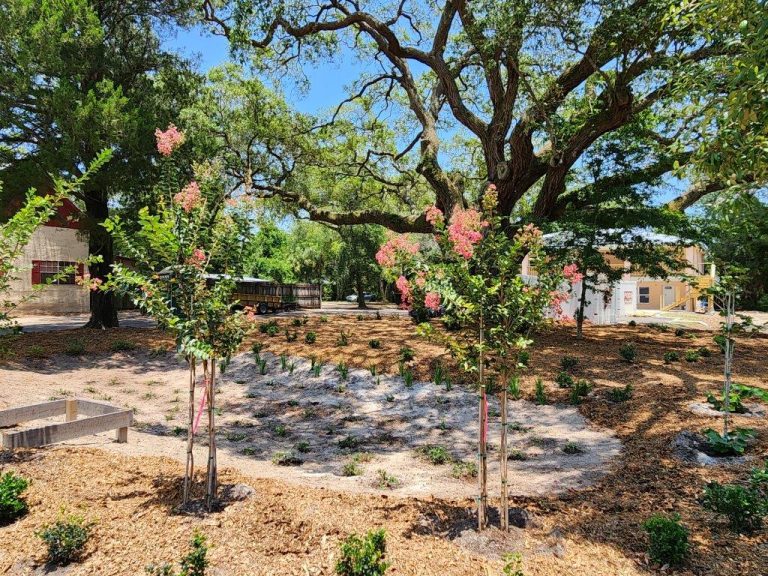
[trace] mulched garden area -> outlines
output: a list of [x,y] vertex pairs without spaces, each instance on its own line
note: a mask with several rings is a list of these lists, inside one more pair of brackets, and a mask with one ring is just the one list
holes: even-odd
[[[722,357],[709,332],[691,331],[691,338],[645,326],[587,327],[584,340],[575,340],[573,327],[563,326],[539,334],[531,359],[529,373],[523,379],[524,396],[532,399],[534,378],[543,377],[550,401],[566,402],[570,393],[553,383],[564,354],[579,358],[573,377],[591,380],[596,388],[578,408],[592,423],[614,429],[625,447],[609,474],[592,487],[555,497],[515,499],[514,506],[524,506],[536,519],[523,550],[527,574],[640,574],[649,572],[642,522],[655,512],[676,513],[691,531],[692,557],[680,575],[768,575],[768,537],[765,531],[749,536],[732,534],[723,519],[703,509],[698,501],[706,481],[739,482],[768,455],[768,427],[764,418],[733,417],[737,426],[754,428],[758,437],[748,451],[753,460],[737,466],[704,468],[675,459],[670,445],[679,431],[719,427],[720,420],[691,412],[688,405],[719,389],[722,379]],[[450,542],[458,527],[468,527],[472,503],[378,497],[299,488],[278,482],[241,478],[229,471],[224,482],[242,481],[257,489],[257,497],[203,520],[169,514],[183,468],[174,462],[122,458],[109,453],[79,449],[51,449],[19,454],[17,461],[2,464],[33,477],[30,515],[13,526],[0,529],[0,550],[7,551],[11,560],[0,558],[0,573],[22,574],[18,559],[41,554],[41,543],[31,535],[34,529],[57,514],[62,503],[74,508],[82,504],[99,520],[91,557],[81,566],[72,567],[70,574],[140,574],[143,563],[180,557],[194,525],[200,525],[213,540],[212,561],[221,574],[330,574],[340,538],[351,532],[385,526],[391,535],[392,574],[501,574],[501,564]],[[266,350],[366,367],[375,362],[380,369],[396,373],[401,346],[413,347],[417,355],[412,363],[418,379],[429,379],[436,359],[449,364],[441,346],[420,340],[407,318],[359,319],[353,316],[321,318],[312,316],[305,325],[293,327],[291,318],[279,318],[280,332],[274,337],[256,333]],[[107,332],[84,330],[15,336],[7,345],[6,360],[14,364],[35,361],[28,357],[33,345],[44,348],[46,354],[64,353],[71,338],[82,338],[89,354],[110,354],[116,339],[131,340],[143,349],[172,346],[171,339],[157,330],[120,330]],[[768,335],[738,339],[734,369],[735,381],[768,389]],[[563,536],[564,553],[533,555],[538,546],[554,533]],[[635,343],[638,357],[631,365],[620,358],[618,350],[625,341]],[[607,391],[632,384],[633,396],[625,402],[612,402]],[[711,350],[711,356],[687,363],[683,353],[704,346]],[[663,356],[666,351],[678,351],[682,360],[664,365]],[[335,345],[342,330],[349,335],[347,346]],[[297,331],[297,340],[288,343],[283,330]],[[305,333],[316,331],[316,344],[306,344]],[[380,350],[369,347],[371,338],[381,340]]]

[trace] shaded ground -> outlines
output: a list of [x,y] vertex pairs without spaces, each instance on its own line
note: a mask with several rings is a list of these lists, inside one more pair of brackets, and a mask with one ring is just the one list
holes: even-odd
[[[553,495],[517,496],[511,500],[534,516],[535,528],[497,540],[458,535],[472,523],[470,499],[399,498],[389,490],[380,490],[386,497],[303,488],[277,480],[248,480],[261,496],[243,507],[244,512],[225,512],[213,519],[197,520],[167,514],[171,489],[156,496],[151,482],[162,477],[176,487],[182,470],[178,463],[151,459],[124,459],[109,452],[92,452],[79,448],[35,451],[33,460],[12,464],[33,477],[37,510],[18,527],[0,528],[0,547],[15,559],[8,565],[0,554],[0,573],[13,573],[18,559],[39,557],[41,547],[30,534],[42,521],[54,517],[62,502],[94,511],[105,527],[94,544],[93,556],[72,574],[139,574],[123,567],[179,556],[194,524],[201,525],[215,540],[215,565],[222,574],[332,574],[330,554],[335,554],[337,541],[348,533],[385,525],[390,532],[396,574],[500,574],[499,552],[520,549],[526,558],[526,575],[650,574],[642,523],[650,514],[677,512],[691,532],[692,554],[681,575],[768,575],[768,539],[764,531],[748,537],[731,534],[723,519],[703,509],[698,501],[707,480],[742,481],[750,469],[768,454],[766,418],[734,416],[736,425],[754,428],[758,436],[744,464],[732,467],[698,467],[674,458],[671,442],[682,431],[720,425],[719,416],[691,411],[691,403],[702,403],[707,392],[719,389],[723,360],[707,331],[692,331],[691,338],[642,326],[589,327],[584,340],[575,340],[572,328],[558,328],[539,335],[523,385],[524,397],[532,400],[534,379],[542,377],[551,402],[567,403],[568,391],[558,389],[553,380],[566,353],[580,359],[573,376],[594,382],[594,392],[577,409],[595,428],[613,429],[624,447],[594,486]],[[417,339],[406,319],[358,320],[354,317],[332,317],[327,323],[313,317],[304,326],[290,327],[291,319],[280,319],[280,334],[274,337],[258,336],[270,352],[306,357],[312,354],[329,362],[345,361],[364,370],[374,360],[380,372],[397,373],[399,347],[407,343],[417,353],[410,365],[420,380],[428,381],[439,357],[454,378],[454,391],[462,385],[439,347]],[[110,331],[93,338],[83,332],[21,336],[7,345],[9,362],[0,375],[5,381],[25,372],[38,375],[27,381],[28,394],[51,394],[40,378],[56,374],[58,358],[48,361],[27,357],[34,344],[61,353],[67,339],[83,337],[96,358],[78,361],[112,363],[116,370],[139,364],[148,347],[169,346],[168,338],[155,331],[119,330],[119,338],[142,342],[143,350],[128,353],[133,359],[108,352],[116,334]],[[757,336],[738,340],[734,372],[736,381],[767,388],[768,337]],[[705,346],[712,354],[695,362],[663,363],[664,351],[683,352]],[[140,400],[144,387],[136,391],[139,421],[156,399],[163,406],[174,396]],[[634,342],[638,353],[635,364],[623,363],[617,351],[624,342]],[[628,384],[635,388],[631,400],[612,402],[608,391]],[[347,347],[334,345],[342,329],[350,335]],[[287,343],[283,329],[297,331],[297,341]],[[129,446],[151,435],[131,432]],[[308,330],[317,332],[314,346],[303,341]],[[278,417],[286,411],[278,403],[268,417]],[[381,339],[381,350],[370,349],[368,339]],[[299,468],[279,469],[286,479]],[[116,569],[101,570],[108,556]],[[227,386],[247,392],[247,383]],[[445,389],[431,386],[437,399]],[[180,442],[172,437],[154,436],[168,442]],[[534,467],[535,460],[514,463]],[[68,384],[62,377],[56,387]],[[155,538],[145,543],[147,532]]]

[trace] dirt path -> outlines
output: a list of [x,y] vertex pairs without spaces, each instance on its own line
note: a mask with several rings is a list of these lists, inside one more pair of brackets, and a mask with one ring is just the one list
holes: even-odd
[[[432,496],[455,499],[472,498],[477,486],[469,473],[476,454],[476,394],[455,385],[450,391],[433,383],[416,382],[407,387],[403,378],[352,369],[345,380],[336,365],[325,364],[316,378],[307,359],[285,357],[285,369],[280,358],[264,352],[266,363],[263,376],[251,353],[235,357],[221,381],[218,397],[220,463],[254,477],[276,478],[314,487],[329,487],[354,492],[380,492],[384,488],[402,496]],[[114,444],[112,432],[71,441],[69,445],[96,446],[125,455],[183,458],[186,429],[186,368],[175,357],[120,354],[92,360],[56,356],[28,371],[0,369],[5,391],[1,404],[7,406],[63,397],[87,397],[134,409],[136,424],[126,444]],[[590,426],[574,406],[539,406],[526,401],[511,402],[510,419],[510,493],[516,496],[542,495],[586,487],[606,473],[622,446],[610,432]],[[500,430],[498,404],[490,401],[490,491],[498,492],[498,441]],[[417,452],[427,445],[444,447],[449,457],[447,461],[436,466]],[[289,467],[273,464],[276,453],[289,453],[303,461],[302,465]],[[205,463],[205,426],[200,426],[196,462]]]

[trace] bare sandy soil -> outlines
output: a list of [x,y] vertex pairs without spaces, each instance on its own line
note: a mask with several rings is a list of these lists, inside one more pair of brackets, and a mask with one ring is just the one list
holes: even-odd
[[[308,485],[369,492],[382,490],[382,471],[391,477],[390,490],[402,496],[437,496],[447,498],[468,498],[477,492],[476,484],[457,463],[475,461],[477,434],[477,396],[466,387],[453,386],[450,390],[423,381],[407,386],[401,376],[373,375],[369,370],[351,369],[345,380],[336,365],[324,364],[318,377],[312,375],[310,361],[294,357],[279,358],[268,352],[261,355],[267,361],[264,376],[251,353],[235,357],[220,380],[218,396],[218,440],[222,465],[235,467],[249,475],[284,479]],[[128,455],[184,456],[187,419],[186,366],[170,353],[158,357],[139,353],[89,359],[58,356],[36,363],[27,370],[0,370],[4,388],[0,407],[66,397],[92,398],[135,410],[135,431],[127,444],[115,444],[111,433],[69,441],[68,445],[96,445]],[[590,426],[574,406],[537,405],[523,400],[510,403],[510,471],[511,494],[523,496],[540,495],[582,488],[607,472],[611,460],[620,453],[620,442],[609,431]],[[498,492],[498,441],[501,427],[497,399],[489,399],[490,490]],[[434,466],[417,451],[426,445],[440,445],[450,452],[450,462]],[[289,469],[272,462],[274,454],[290,452],[304,463]],[[204,462],[205,426],[200,425],[197,462]],[[569,454],[563,450],[567,443],[578,446],[579,453]],[[345,464],[357,475],[344,474]]]

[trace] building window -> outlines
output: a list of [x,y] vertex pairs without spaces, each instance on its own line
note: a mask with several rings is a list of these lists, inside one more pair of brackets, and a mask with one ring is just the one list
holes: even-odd
[[639,287],[639,303],[646,304],[650,303],[650,287]]
[[76,262],[66,261],[33,261],[32,276],[32,284],[43,284],[74,285],[76,274],[82,275],[83,271],[83,265]]

